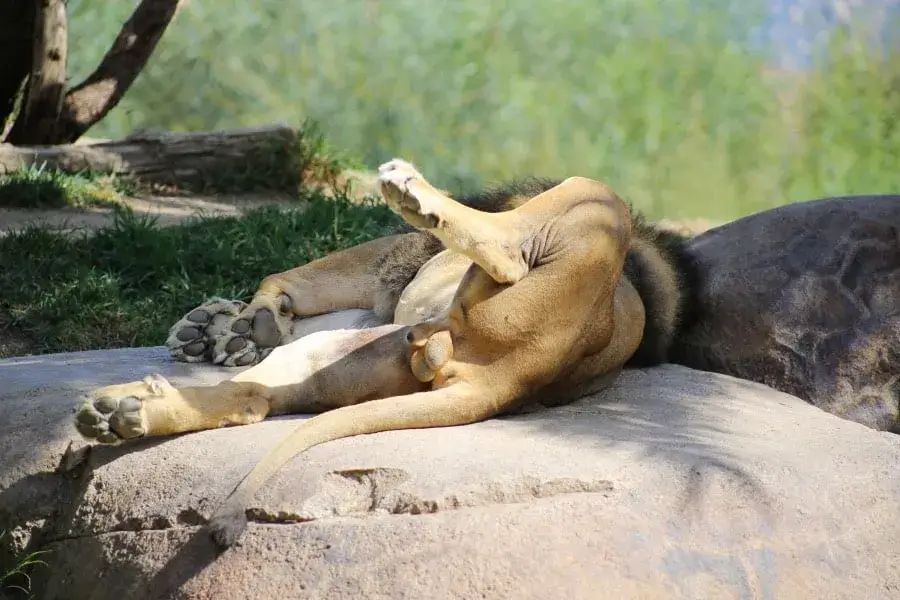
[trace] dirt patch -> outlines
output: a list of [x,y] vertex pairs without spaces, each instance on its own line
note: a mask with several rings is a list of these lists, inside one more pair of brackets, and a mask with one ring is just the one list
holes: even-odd
[[[196,216],[225,216],[238,215],[250,209],[268,205],[297,203],[286,196],[282,197],[270,196],[241,196],[229,197],[225,196],[205,197],[164,197],[124,198],[123,203],[130,207],[136,214],[156,217],[160,226],[172,226]],[[72,208],[39,210],[35,209],[0,209],[0,235],[25,228],[28,224],[39,224],[50,227],[64,229],[68,231],[96,230],[112,223],[114,212],[112,208],[97,208],[76,209]]]

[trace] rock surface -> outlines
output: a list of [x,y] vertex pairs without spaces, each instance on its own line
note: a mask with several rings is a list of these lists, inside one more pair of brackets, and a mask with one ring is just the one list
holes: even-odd
[[34,577],[37,600],[140,600],[152,598],[487,599],[707,598],[884,599],[900,597],[900,438],[830,415],[798,399],[749,382],[672,365],[624,374],[614,389],[565,407],[457,428],[382,433],[324,444],[293,460],[255,501],[250,528],[238,546],[217,557],[201,524],[257,459],[305,416],[281,418],[259,424],[84,451],[70,421],[78,392],[159,371],[176,383],[212,383],[236,371],[174,362],[161,347],[39,356],[0,361],[0,529],[10,529],[21,544],[31,539],[51,551]]
[[678,337],[670,361],[694,368],[722,373],[762,383],[805,399],[831,413],[878,429],[900,432],[900,214],[900,194],[833,198],[794,203],[748,216],[704,232],[689,243],[686,251],[696,260],[697,295],[689,305],[699,316]]

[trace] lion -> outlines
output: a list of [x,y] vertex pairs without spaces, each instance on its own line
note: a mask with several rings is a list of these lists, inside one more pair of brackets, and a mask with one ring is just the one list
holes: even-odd
[[149,375],[141,381],[103,387],[79,399],[74,424],[82,436],[102,444],[257,422],[274,415],[316,412],[258,462],[215,512],[208,524],[213,541],[223,551],[235,543],[246,528],[246,507],[254,495],[290,458],[313,446],[344,437],[409,428],[458,426],[514,412],[564,404],[609,385],[624,368],[663,363],[690,300],[690,258],[681,250],[686,237],[650,225],[603,182],[578,176],[559,181],[529,179],[457,201],[436,188],[410,163],[397,158],[379,167],[380,191],[388,206],[406,222],[404,231],[333,254],[288,271],[266,277],[249,305],[218,299],[200,305],[172,327],[167,344],[177,360],[252,367],[215,386],[174,387],[160,375]]

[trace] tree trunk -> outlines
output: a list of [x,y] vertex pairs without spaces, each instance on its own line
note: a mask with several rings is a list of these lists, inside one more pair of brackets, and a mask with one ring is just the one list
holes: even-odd
[[222,187],[236,192],[242,189],[286,189],[299,184],[304,174],[298,156],[298,136],[295,130],[285,125],[250,129],[195,133],[146,132],[133,135],[123,140],[70,145],[26,147],[0,144],[0,174],[46,163],[47,168],[70,172],[89,171],[97,173],[134,175],[144,182],[178,186],[190,189],[211,191]]
[[55,144],[70,143],[75,141],[116,106],[142,70],[155,49],[160,38],[185,0],[142,0],[122,29],[95,71],[66,95],[58,124]]
[[32,39],[34,28],[36,0],[1,0],[0,5],[0,65],[0,139],[4,139],[8,123],[15,109],[16,100],[24,82],[31,70],[32,60]]
[[13,144],[55,144],[57,126],[66,86],[67,32],[66,6],[64,0],[37,0],[38,7],[35,21],[31,71],[21,110],[6,141]]

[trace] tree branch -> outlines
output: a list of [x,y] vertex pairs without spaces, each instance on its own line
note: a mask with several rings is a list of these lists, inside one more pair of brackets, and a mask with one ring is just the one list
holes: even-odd
[[95,71],[81,83],[70,90],[64,99],[57,130],[56,144],[71,143],[75,141],[116,106],[140,73],[155,49],[159,40],[185,0],[142,0],[122,29]]

